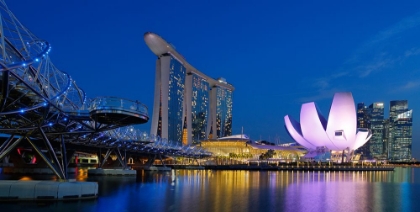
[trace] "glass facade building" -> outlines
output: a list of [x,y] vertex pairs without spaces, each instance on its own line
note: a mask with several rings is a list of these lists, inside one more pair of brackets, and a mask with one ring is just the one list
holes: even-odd
[[217,132],[217,136],[220,137],[230,136],[232,133],[232,91],[228,89],[220,87],[216,87],[217,91],[217,108],[216,112]]
[[368,119],[367,121],[368,115],[368,109],[365,105],[364,103],[358,103],[357,106],[357,128],[369,128],[368,123]]
[[408,100],[400,100],[398,101],[390,101],[390,112],[388,146],[388,156],[389,160],[396,161],[406,161],[411,160],[412,134],[412,110],[408,109]]
[[[358,103],[357,106],[357,127],[358,129],[363,128],[370,128],[369,117],[369,108],[363,103]],[[362,159],[371,159],[372,157],[370,153],[370,140],[367,142],[362,146],[356,150],[355,149],[355,153],[360,154],[361,154]]]
[[372,132],[372,136],[368,143],[369,147],[369,151],[370,155],[372,158],[383,159],[385,155],[384,154],[384,103],[382,102],[378,102],[371,104],[369,107],[369,113],[368,118],[369,128]]
[[193,144],[201,140],[207,139],[206,129],[208,124],[209,104],[209,97],[210,87],[209,82],[205,79],[197,75],[193,74],[192,77],[192,101],[191,105],[192,125],[192,138]]
[[183,127],[184,93],[185,77],[186,73],[186,69],[179,61],[174,58],[170,56],[169,84],[168,95],[168,139],[172,141],[181,141],[182,137]]

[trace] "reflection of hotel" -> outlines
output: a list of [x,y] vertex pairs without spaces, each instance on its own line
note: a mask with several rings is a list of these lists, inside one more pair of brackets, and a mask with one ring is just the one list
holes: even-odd
[[154,54],[158,56],[156,63],[156,69],[154,101],[152,120],[151,133],[167,139],[171,141],[180,142],[187,144],[210,138],[217,138],[231,135],[232,131],[232,94],[234,87],[226,82],[226,80],[222,78],[216,80],[207,76],[190,65],[172,46],[159,36],[149,32],[144,35],[145,42]]

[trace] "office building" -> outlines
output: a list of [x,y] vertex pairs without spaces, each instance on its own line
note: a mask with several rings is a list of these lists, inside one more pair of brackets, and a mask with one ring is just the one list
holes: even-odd
[[[358,103],[357,106],[357,128],[366,128],[370,129],[369,118],[368,119],[369,113],[369,108],[363,103]],[[355,150],[355,153],[361,155],[361,158],[364,159],[371,159],[370,148],[369,149],[370,140],[369,140],[362,146]]]
[[389,123],[388,148],[388,159],[392,161],[407,161],[411,160],[412,152],[411,154],[412,140],[412,110],[408,109],[408,100],[400,100],[396,101],[390,101]]
[[372,136],[368,143],[370,156],[373,158],[380,159],[384,159],[386,158],[384,150],[384,103],[382,102],[375,102],[369,106],[369,112],[368,119],[369,124],[368,128],[372,131]]

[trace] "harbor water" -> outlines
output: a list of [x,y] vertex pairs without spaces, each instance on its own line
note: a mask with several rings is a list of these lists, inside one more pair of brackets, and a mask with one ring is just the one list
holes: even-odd
[[[136,177],[113,176],[88,177],[86,170],[80,169],[73,177],[80,181],[97,181],[99,186],[99,195],[97,199],[91,200],[63,201],[0,202],[1,211],[89,211],[233,211],[420,211],[420,169],[398,167],[393,171],[357,171],[353,172],[335,171],[248,171],[174,170],[165,172],[139,171]],[[0,174],[0,180],[57,180],[51,175],[43,175],[25,176]]]

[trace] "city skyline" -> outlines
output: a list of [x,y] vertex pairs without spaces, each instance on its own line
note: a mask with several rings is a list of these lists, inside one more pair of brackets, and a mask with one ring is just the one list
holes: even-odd
[[372,133],[372,138],[364,145],[357,150],[357,153],[361,153],[365,159],[387,159],[395,161],[406,161],[412,159],[412,115],[413,111],[409,107],[407,100],[394,100],[389,102],[389,117],[384,117],[384,102],[376,102],[372,103],[368,106],[363,103],[357,103],[357,127],[370,129]]
[[[419,133],[416,129],[417,112],[420,108],[418,93],[420,82],[419,62],[420,54],[420,42],[417,38],[420,34],[420,2],[404,1],[397,4],[390,1],[383,1],[380,7],[374,3],[361,2],[342,3],[327,1],[314,3],[308,2],[302,8],[300,3],[268,1],[264,4],[215,2],[198,4],[191,2],[167,2],[167,7],[163,7],[157,2],[138,2],[130,1],[119,4],[109,1],[76,1],[72,2],[28,1],[7,1],[8,5],[22,23],[42,39],[48,40],[52,47],[52,57],[57,67],[69,73],[86,92],[89,97],[102,96],[118,96],[141,101],[151,110],[153,106],[155,58],[141,39],[145,32],[153,31],[168,39],[191,64],[213,78],[224,77],[237,88],[233,99],[233,134],[239,134],[242,130],[254,140],[263,139],[272,141],[277,135],[282,143],[292,141],[284,129],[283,115],[290,114],[297,118],[299,112],[295,108],[306,102],[317,101],[323,115],[327,114],[332,94],[339,91],[352,92],[356,102],[386,102],[402,99],[408,100],[413,111],[413,157],[420,158]],[[139,127],[147,132],[151,123]],[[166,14],[157,16],[156,11]],[[41,14],[34,11],[49,11]],[[385,108],[386,117],[390,108]]]

